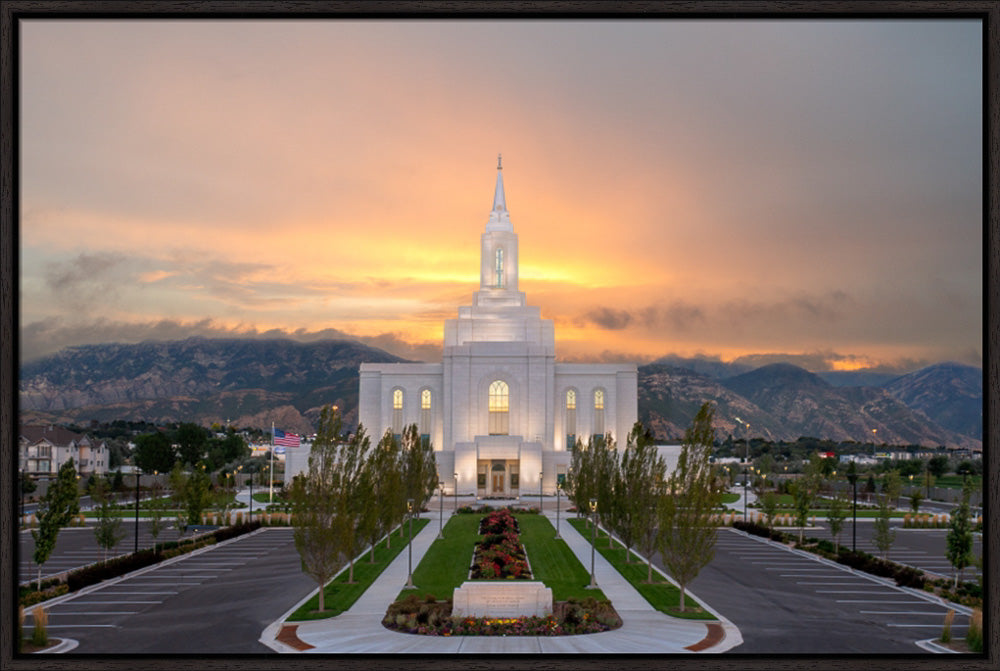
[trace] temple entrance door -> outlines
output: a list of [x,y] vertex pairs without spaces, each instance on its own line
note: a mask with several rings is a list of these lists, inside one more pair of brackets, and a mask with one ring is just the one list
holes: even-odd
[[503,493],[505,488],[504,485],[504,478],[505,474],[502,472],[494,472],[492,475],[492,492],[498,494]]

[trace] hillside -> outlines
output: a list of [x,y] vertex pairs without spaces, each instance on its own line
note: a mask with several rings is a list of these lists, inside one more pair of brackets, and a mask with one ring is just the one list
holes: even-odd
[[[350,341],[303,343],[287,340],[220,339],[191,338],[183,341],[79,346],[22,366],[20,392],[22,421],[73,422],[124,420],[157,422],[192,421],[207,425],[215,422],[266,428],[272,422],[289,431],[311,432],[321,406],[338,404],[348,426],[357,423],[358,371],[361,362],[402,362],[388,353]],[[977,397],[974,375],[947,363],[895,379],[888,387],[833,386],[818,376],[790,364],[774,364],[733,375],[739,368],[711,361],[669,359],[701,368],[702,373],[680,365],[654,363],[638,368],[639,419],[661,440],[679,440],[703,401],[716,403],[716,437],[743,438],[746,430],[735,418],[751,424],[751,436],[779,440],[797,440],[800,436],[869,442],[875,427],[879,443],[981,447],[981,370]],[[958,425],[979,432],[980,438],[955,430]],[[940,416],[951,422],[947,427],[933,420]]]

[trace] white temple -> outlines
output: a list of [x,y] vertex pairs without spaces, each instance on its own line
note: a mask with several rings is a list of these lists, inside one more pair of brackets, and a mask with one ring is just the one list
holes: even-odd
[[556,485],[569,470],[571,445],[579,438],[586,444],[588,437],[608,433],[623,442],[637,418],[637,368],[635,364],[556,364],[553,321],[540,318],[540,308],[526,305],[525,294],[518,290],[518,242],[506,206],[501,164],[499,158],[493,207],[481,238],[480,287],[473,295],[472,305],[460,307],[456,318],[445,321],[443,361],[435,364],[361,364],[360,373],[359,420],[375,443],[388,428],[398,435],[404,427],[415,423],[434,447],[440,478],[447,490],[484,497],[514,497],[539,493],[554,494]]

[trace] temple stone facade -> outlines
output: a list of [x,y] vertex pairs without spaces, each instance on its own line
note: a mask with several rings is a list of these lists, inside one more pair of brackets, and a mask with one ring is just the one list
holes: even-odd
[[498,160],[494,205],[481,237],[480,285],[469,306],[459,307],[457,318],[445,321],[442,363],[430,364],[361,364],[360,372],[359,420],[375,442],[388,428],[397,434],[414,422],[433,446],[441,480],[447,490],[484,497],[514,498],[539,493],[554,494],[557,482],[564,478],[570,464],[570,447],[578,437],[585,443],[590,436],[609,433],[617,440],[624,440],[637,418],[637,366],[633,363],[603,364],[556,363],[553,322],[540,316],[540,308],[527,305],[524,293],[518,290],[518,239],[507,212],[501,166]]

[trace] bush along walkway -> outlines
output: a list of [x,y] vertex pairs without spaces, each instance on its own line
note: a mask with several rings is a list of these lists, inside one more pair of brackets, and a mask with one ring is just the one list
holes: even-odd
[[[428,550],[414,575],[417,586],[433,585],[437,594],[404,591],[388,609],[382,623],[386,628],[403,633],[436,636],[553,636],[604,632],[620,627],[622,622],[611,603],[599,592],[577,598],[564,596],[566,581],[575,581],[572,592],[586,584],[587,574],[563,541],[554,540],[554,529],[549,521],[536,513],[512,514],[509,509],[489,509],[478,522],[461,513],[449,521],[442,539],[436,541]],[[527,562],[526,539],[522,545],[522,528],[537,552],[533,551],[535,578],[553,589],[554,602],[552,615],[542,617],[452,617],[452,592],[467,580],[499,581],[532,579],[532,567]],[[464,557],[472,556],[472,566],[457,566],[445,557],[461,556],[465,549]],[[551,585],[542,576],[556,576]],[[562,549],[553,549],[550,545],[561,545]],[[449,578],[437,573],[441,568]]]

